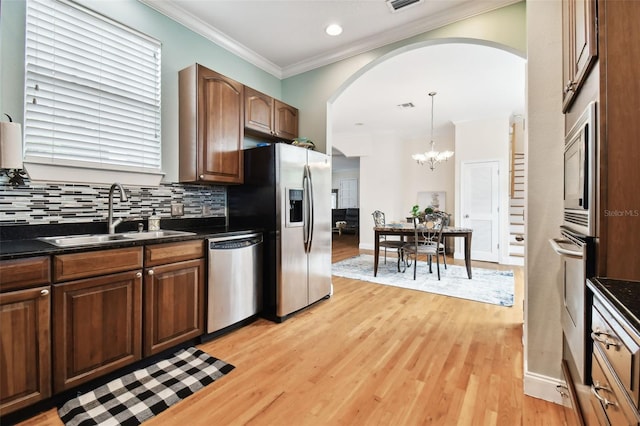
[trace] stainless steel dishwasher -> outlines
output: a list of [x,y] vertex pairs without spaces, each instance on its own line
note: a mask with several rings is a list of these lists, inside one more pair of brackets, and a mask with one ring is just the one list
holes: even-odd
[[239,323],[259,313],[262,308],[262,260],[263,238],[261,233],[249,233],[240,235],[215,237],[207,240],[208,248],[208,292],[207,333],[213,333]]

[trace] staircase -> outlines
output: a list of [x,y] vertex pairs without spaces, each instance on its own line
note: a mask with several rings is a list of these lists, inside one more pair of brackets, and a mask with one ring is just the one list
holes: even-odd
[[512,158],[510,176],[511,185],[509,215],[509,242],[508,253],[514,264],[524,265],[525,241],[524,243],[525,227],[525,159],[523,153],[518,153],[512,152]]

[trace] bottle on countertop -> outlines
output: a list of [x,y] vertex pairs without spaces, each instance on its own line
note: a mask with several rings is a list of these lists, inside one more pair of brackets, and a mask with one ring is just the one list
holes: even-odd
[[154,208],[152,214],[148,219],[148,230],[151,231],[156,231],[160,229],[160,219],[159,215],[156,214],[156,210]]

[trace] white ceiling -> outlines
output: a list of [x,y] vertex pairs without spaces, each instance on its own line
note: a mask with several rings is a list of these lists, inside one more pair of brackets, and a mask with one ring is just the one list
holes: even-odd
[[[514,3],[520,0],[427,0],[392,13],[385,0],[139,0],[251,63],[279,78],[286,78],[459,20]],[[513,54],[492,47],[468,44],[443,44],[427,46],[400,54],[372,68],[351,85],[334,103],[332,116],[333,132],[388,132],[396,134],[399,139],[415,138],[416,133],[428,137],[431,107],[428,92],[435,91],[435,135],[439,124],[524,113],[524,60]],[[330,37],[323,31],[329,23],[339,23],[345,28],[341,36]],[[413,102],[417,108],[402,111],[397,104]]]
[[[332,111],[333,133],[376,133],[393,134],[396,141],[423,139],[428,143],[431,123],[431,99],[428,92],[438,92],[434,99],[434,133],[437,138],[438,127],[451,123],[524,114],[525,86],[525,59],[497,48],[476,44],[457,44],[430,45],[399,54],[375,66],[350,85],[333,104]],[[397,105],[413,102],[415,108],[401,108]]]
[[[426,0],[392,13],[385,0],[139,0],[146,4],[279,78],[284,78],[434,29],[453,22],[510,4],[521,0]],[[345,29],[339,37],[328,36],[324,31],[329,23],[338,23]]]

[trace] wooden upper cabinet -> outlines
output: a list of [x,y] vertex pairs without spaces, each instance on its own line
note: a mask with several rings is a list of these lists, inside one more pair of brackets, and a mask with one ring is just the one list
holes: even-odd
[[640,251],[640,197],[638,186],[640,179],[640,123],[637,116],[640,109],[640,80],[637,73],[640,68],[640,1],[604,1],[600,0],[598,9],[600,54],[598,68],[600,73],[599,77],[598,132],[597,148],[599,152],[598,189],[599,194],[598,203],[597,275],[626,280],[640,280],[640,262],[637,257]]
[[563,112],[567,111],[583,84],[598,54],[597,41],[597,13],[596,0],[563,0],[563,108]]
[[274,121],[275,133],[277,137],[292,140],[298,137],[298,109],[288,105],[278,100],[274,100],[274,106],[275,112]]
[[274,125],[273,121],[274,113],[274,101],[272,97],[257,91],[249,87],[245,86],[245,100],[244,121],[245,129],[255,131],[269,135],[274,135]]
[[249,133],[261,137],[266,137],[271,140],[292,140],[298,137],[298,110],[287,104],[249,87],[245,86],[245,98],[244,121],[245,130]]
[[243,183],[243,158],[242,149],[244,134],[242,115],[244,110],[244,86],[237,82],[198,64],[195,64],[179,72],[179,176],[180,182]]

